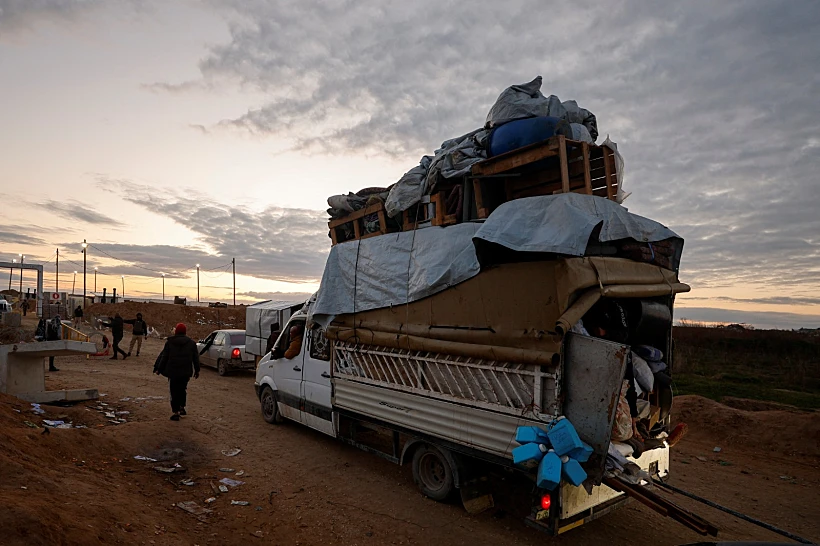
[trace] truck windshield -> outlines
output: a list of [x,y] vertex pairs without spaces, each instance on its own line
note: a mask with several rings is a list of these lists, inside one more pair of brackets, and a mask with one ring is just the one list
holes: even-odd
[[245,333],[230,333],[230,341],[232,346],[241,345],[245,344]]

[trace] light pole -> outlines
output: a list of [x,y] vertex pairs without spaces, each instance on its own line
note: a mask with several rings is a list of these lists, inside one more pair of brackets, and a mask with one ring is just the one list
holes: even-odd
[[[13,267],[14,266],[10,267],[9,282],[9,292],[11,289],[12,280],[13,272]],[[16,259],[13,259],[12,262],[13,264],[16,263]]]
[[199,278],[200,264],[196,264],[197,272],[197,301],[199,304],[200,300],[200,282]]
[[25,256],[23,254],[19,254],[20,258],[20,275],[19,292],[19,296],[22,300],[22,291],[23,269],[23,265]]
[[124,304],[125,296],[125,288],[124,279],[124,275],[121,276],[122,282],[122,301]]
[[98,269],[96,266],[94,269],[94,292],[96,296],[97,288],[97,273]]
[[87,253],[87,243],[85,238],[82,244],[83,262],[83,310],[86,306],[86,275]]
[[165,273],[163,273],[161,274],[162,278],[162,299],[164,302],[165,298],[165,282],[164,284],[165,278]]
[[72,285],[72,290],[71,295],[73,296],[75,292],[75,288],[77,271],[74,271],[74,273]]

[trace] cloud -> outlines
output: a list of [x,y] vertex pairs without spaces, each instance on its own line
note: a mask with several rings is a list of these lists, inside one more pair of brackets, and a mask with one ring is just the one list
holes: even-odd
[[237,296],[244,296],[251,299],[260,300],[291,301],[296,303],[303,302],[310,298],[313,294],[306,292],[282,292],[278,291],[274,292],[263,292],[250,291],[246,292],[238,293]]
[[53,200],[40,201],[32,205],[71,221],[80,221],[91,224],[105,225],[112,227],[125,227],[123,223],[94,210],[89,208],[87,204],[74,200],[57,201]]
[[721,301],[724,302],[762,305],[786,305],[790,306],[799,305],[820,305],[820,297],[802,296],[793,297],[791,296],[778,296],[755,298],[738,298],[723,296],[719,296],[707,298],[703,297],[692,297],[686,296],[686,301],[699,300]]
[[0,225],[0,240],[7,244],[36,245],[46,244],[45,240],[32,234],[37,232],[28,227],[16,225]]
[[124,245],[111,251],[116,257],[137,263],[155,264],[146,267],[157,268],[157,264],[175,264],[179,268],[189,268],[197,262],[202,264],[202,270],[223,266],[235,257],[237,274],[295,283],[314,283],[320,280],[330,245],[327,233],[327,219],[324,211],[284,208],[269,206],[259,212],[240,206],[217,202],[205,197],[192,198],[188,196],[137,184],[124,179],[115,179],[97,175],[98,184],[105,189],[119,188],[123,199],[174,221],[195,233],[207,250],[181,249],[176,253],[176,247],[139,247],[132,245]]
[[[481,126],[492,103],[503,88],[543,74],[545,94],[555,93],[563,100],[574,99],[597,115],[601,135],[611,134],[626,158],[626,190],[634,193],[625,204],[634,212],[662,221],[687,239],[680,276],[696,289],[745,285],[749,290],[820,291],[820,193],[817,189],[817,136],[820,132],[820,114],[815,97],[820,96],[820,81],[808,67],[820,66],[820,10],[811,2],[726,1],[717,3],[648,4],[634,0],[556,4],[545,10],[538,0],[473,3],[467,11],[462,4],[427,1],[374,3],[237,0],[210,3],[229,19],[230,40],[211,47],[199,64],[203,87],[229,82],[269,98],[209,129],[224,128],[289,140],[295,148],[315,152],[358,154],[383,153],[407,158],[407,169],[444,140]],[[193,83],[169,84],[177,92],[191,87]]]
[[688,320],[700,322],[735,323],[744,323],[751,324],[758,328],[767,329],[783,329],[820,328],[820,314],[804,314],[773,312],[761,312],[732,310],[715,308],[679,307],[675,309],[676,320]]

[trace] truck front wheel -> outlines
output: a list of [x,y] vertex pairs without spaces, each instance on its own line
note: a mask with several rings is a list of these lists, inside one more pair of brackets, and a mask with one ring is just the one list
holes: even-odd
[[454,486],[453,471],[447,459],[439,449],[431,445],[425,444],[416,449],[413,455],[412,469],[415,482],[424,495],[437,501],[444,501],[454,492]]
[[278,406],[275,394],[270,387],[266,385],[263,388],[260,398],[262,414],[265,421],[271,424],[279,424],[283,422],[283,418],[278,409]]

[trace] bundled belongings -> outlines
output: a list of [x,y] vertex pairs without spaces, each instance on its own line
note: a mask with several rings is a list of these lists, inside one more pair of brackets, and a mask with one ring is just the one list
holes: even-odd
[[[334,244],[392,232],[447,225],[488,217],[491,212],[506,201],[530,196],[574,192],[595,195],[620,202],[625,198],[622,188],[623,161],[615,145],[608,139],[600,146],[595,145],[598,135],[596,116],[572,100],[561,102],[555,95],[545,96],[540,91],[542,81],[540,76],[525,84],[511,86],[502,92],[488,113],[484,127],[443,142],[433,155],[426,155],[394,184],[386,188],[371,188],[328,198],[330,236]],[[635,247],[624,251],[642,253],[646,249]]]

